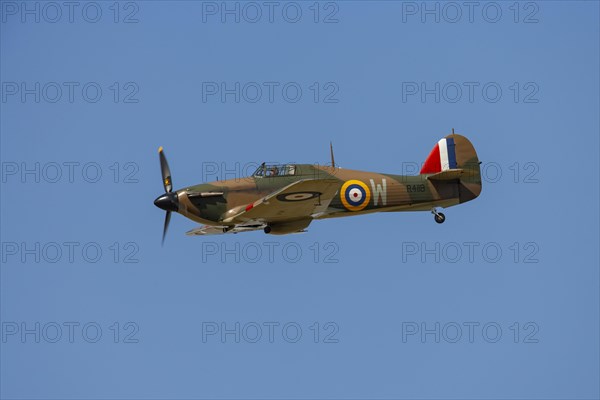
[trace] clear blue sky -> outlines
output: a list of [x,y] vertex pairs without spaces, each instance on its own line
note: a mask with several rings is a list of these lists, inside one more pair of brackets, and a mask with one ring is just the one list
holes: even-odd
[[[553,398],[599,398],[599,2],[478,3],[472,10],[461,4],[384,2],[290,3],[240,5],[239,23],[217,3],[156,1],[77,3],[73,6],[1,1],[1,19],[1,288],[0,397],[5,398]],[[396,173],[424,160],[433,145],[453,128],[471,139],[486,170],[482,195],[473,202],[445,210],[447,222],[437,226],[429,213],[392,213],[316,222],[303,234],[276,238],[259,233],[205,238],[184,236],[196,223],[174,214],[165,247],[159,246],[164,214],[151,203],[163,192],[156,148],[164,145],[176,188],[201,182],[215,166],[238,171],[262,161],[327,162],[330,139],[341,167]],[[231,91],[221,100],[221,84]]]

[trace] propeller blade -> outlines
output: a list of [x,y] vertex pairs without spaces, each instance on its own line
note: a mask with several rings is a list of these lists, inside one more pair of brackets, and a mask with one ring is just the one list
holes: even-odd
[[164,243],[166,235],[170,221],[171,215],[171,211],[167,211],[166,213],[163,231],[162,241],[161,245],[164,245]]
[[169,193],[172,191],[172,185],[171,174],[169,166],[163,151],[163,147],[159,147],[159,155],[163,185],[166,192]]

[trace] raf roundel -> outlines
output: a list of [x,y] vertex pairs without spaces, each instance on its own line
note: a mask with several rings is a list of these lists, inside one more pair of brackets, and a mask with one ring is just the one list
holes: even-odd
[[344,183],[341,189],[341,201],[345,208],[351,211],[359,211],[365,208],[369,203],[371,196],[370,190],[366,184],[358,180],[349,180]]

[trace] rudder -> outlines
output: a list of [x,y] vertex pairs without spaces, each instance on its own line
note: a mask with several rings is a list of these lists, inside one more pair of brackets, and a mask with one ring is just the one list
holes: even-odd
[[464,136],[456,134],[451,134],[438,141],[426,159],[420,172],[423,176],[432,174],[452,176],[454,171],[463,170],[458,174],[459,188],[459,197],[461,203],[474,199],[481,193],[481,182],[480,163],[474,147],[470,141]]

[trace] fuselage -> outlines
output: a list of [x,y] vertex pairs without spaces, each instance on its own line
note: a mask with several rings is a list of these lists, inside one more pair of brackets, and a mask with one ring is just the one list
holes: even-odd
[[[427,175],[410,176],[353,170],[335,167],[306,164],[285,165],[292,173],[269,176],[255,176],[200,184],[178,190],[179,213],[197,222],[212,225],[219,225],[230,216],[242,211],[250,204],[297,181],[321,179],[334,180],[339,187],[336,195],[323,209],[311,217],[315,219],[341,217],[376,212],[429,210],[435,207],[447,207],[474,199],[480,193],[481,183],[476,180],[471,183],[467,180],[443,181],[434,181],[427,179]],[[310,196],[300,192],[299,196]]]

